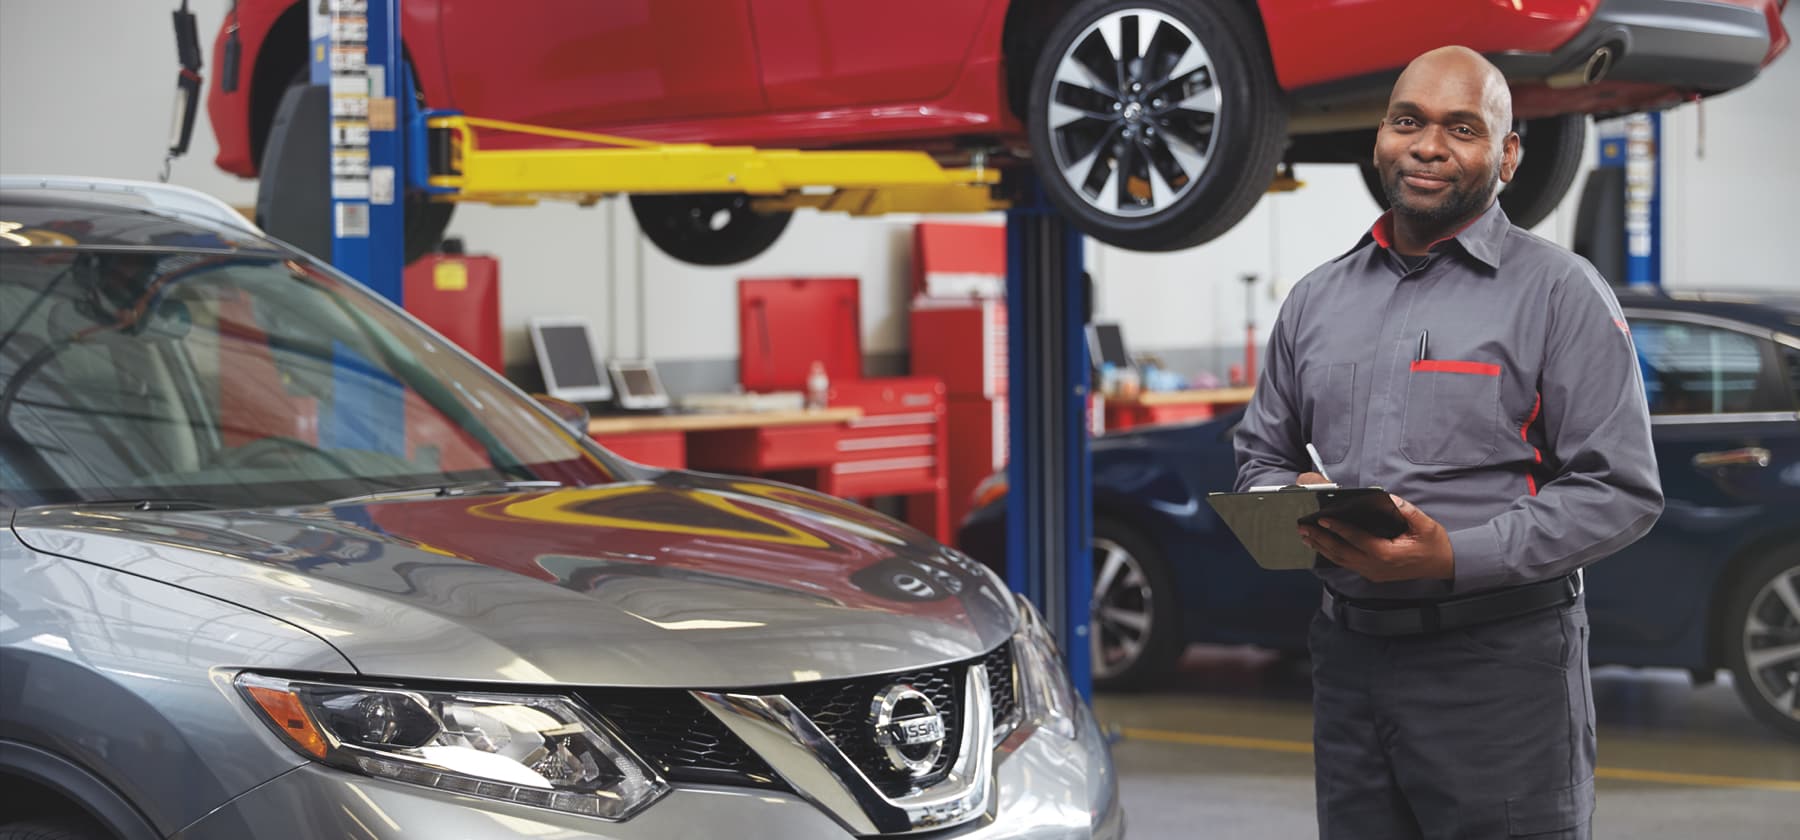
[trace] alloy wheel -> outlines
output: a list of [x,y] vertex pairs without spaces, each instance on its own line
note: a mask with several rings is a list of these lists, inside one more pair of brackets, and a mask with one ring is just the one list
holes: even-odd
[[1757,691],[1770,707],[1800,721],[1800,566],[1794,566],[1773,576],[1752,598],[1742,630],[1743,651],[1748,674]]
[[1097,536],[1093,541],[1093,562],[1096,576],[1091,604],[1091,666],[1095,679],[1109,679],[1124,673],[1142,657],[1149,646],[1155,618],[1151,585],[1140,560],[1120,544]]
[[1057,167],[1067,184],[1092,207],[1115,216],[1142,217],[1166,210],[1191,192],[1212,159],[1222,105],[1212,60],[1189,27],[1167,14],[1147,9],[1125,9],[1102,16],[1073,41],[1060,60],[1048,107],[1051,145]]

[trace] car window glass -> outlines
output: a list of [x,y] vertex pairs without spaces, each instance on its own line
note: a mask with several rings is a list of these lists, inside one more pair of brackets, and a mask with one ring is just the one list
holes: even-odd
[[1800,348],[1787,345],[1779,345],[1784,360],[1789,388],[1793,396],[1795,407],[1800,407]]
[[599,457],[504,384],[379,301],[310,266],[271,258],[172,253],[8,252],[0,260],[0,507],[63,502],[175,497],[228,506],[307,503],[388,489],[492,479],[548,479],[581,485],[610,481],[610,470]]
[[1765,357],[1761,338],[1718,327],[1674,321],[1638,319],[1630,325],[1652,415],[1694,415],[1737,413],[1779,410],[1783,407],[1770,404],[1759,386],[1763,379]]

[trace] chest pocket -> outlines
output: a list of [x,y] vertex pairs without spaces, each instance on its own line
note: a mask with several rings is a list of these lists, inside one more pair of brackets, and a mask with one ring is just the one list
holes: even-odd
[[1321,459],[1328,464],[1342,463],[1347,456],[1352,438],[1350,407],[1353,399],[1356,366],[1353,362],[1327,365],[1315,365],[1301,371],[1301,392],[1306,400],[1307,436],[1319,451]]
[[1500,412],[1501,368],[1493,363],[1427,360],[1414,362],[1408,375],[1401,452],[1411,463],[1425,465],[1476,466],[1486,463],[1495,451],[1501,432]]

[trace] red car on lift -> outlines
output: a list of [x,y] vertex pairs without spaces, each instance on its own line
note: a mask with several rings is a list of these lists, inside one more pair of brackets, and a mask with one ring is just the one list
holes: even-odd
[[[1369,169],[1373,132],[1398,69],[1424,50],[1456,42],[1492,57],[1512,82],[1527,158],[1502,200],[1515,223],[1533,226],[1561,200],[1579,167],[1587,117],[1659,109],[1747,84],[1790,43],[1780,15],[1789,0],[913,0],[904,3],[795,0],[544,0],[524,6],[483,0],[408,0],[400,5],[405,52],[424,104],[484,117],[672,142],[714,142],[780,147],[901,147],[926,149],[951,164],[982,154],[994,165],[1034,165],[1054,203],[1095,239],[1138,250],[1172,250],[1209,242],[1246,216],[1283,163],[1362,163],[1378,202],[1383,196]],[[214,66],[221,68],[228,41],[241,51],[237,73],[215,75],[207,101],[223,170],[256,177],[307,74],[308,4],[299,0],[237,0],[218,37]],[[676,258],[709,265],[736,262],[762,252],[782,232],[788,214],[757,214],[740,195],[633,196],[632,207],[650,239]],[[434,244],[448,221],[450,205],[415,206],[408,227],[408,257]],[[541,138],[494,136],[484,146],[547,142]]]

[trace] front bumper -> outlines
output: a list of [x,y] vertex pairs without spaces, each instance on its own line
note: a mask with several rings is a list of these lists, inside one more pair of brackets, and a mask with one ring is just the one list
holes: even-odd
[[[463,796],[307,764],[242,795],[174,836],[175,840],[299,840],[324,837],[406,838],[447,837],[476,840],[552,837],[562,840],[644,840],[680,837],[729,837],[735,840],[853,840],[853,836],[814,805],[790,793],[685,785],[626,822],[610,823],[569,814]],[[1125,835],[1110,752],[1090,713],[1083,707],[1074,742],[1040,729],[1006,755],[996,755],[996,807],[992,816],[929,835],[934,840],[1118,840]]]

